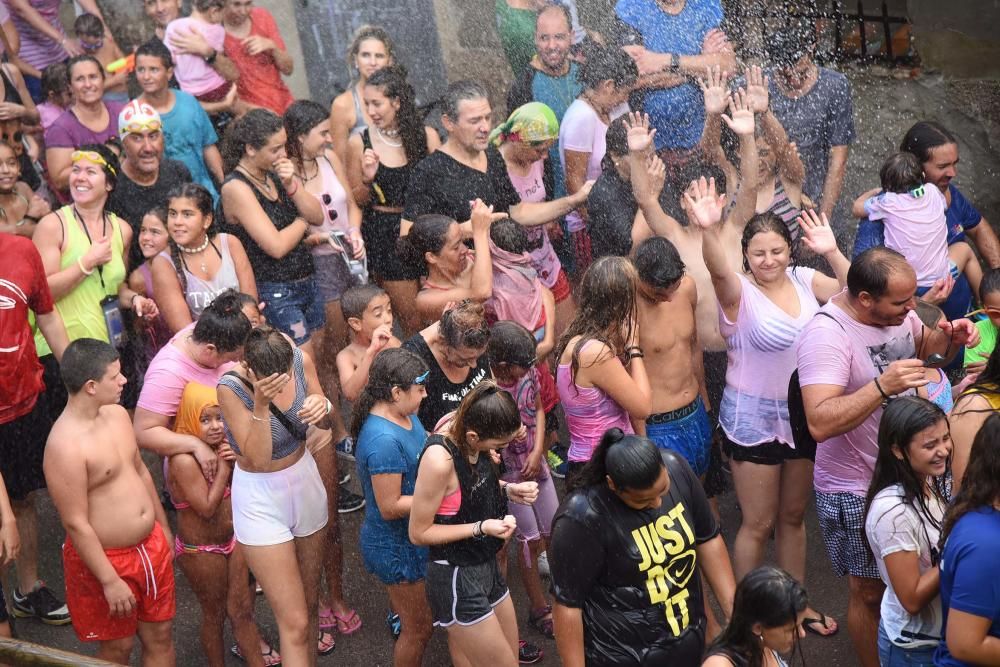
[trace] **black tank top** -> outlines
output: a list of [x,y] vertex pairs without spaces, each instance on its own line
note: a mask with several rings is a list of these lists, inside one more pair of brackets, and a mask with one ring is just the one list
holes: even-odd
[[[314,271],[312,255],[302,240],[284,257],[276,259],[267,254],[241,225],[226,223],[226,231],[238,237],[245,249],[257,282],[287,282],[304,279],[313,275]],[[226,183],[232,180],[241,180],[250,187],[262,209],[277,230],[281,231],[291,225],[299,215],[297,208],[278,179],[266,174],[277,190],[278,198],[272,201],[263,195],[244,174],[235,170],[226,177]]]
[[[388,167],[380,163],[377,169],[375,178],[370,187],[371,191],[369,204],[390,207],[403,207],[405,202],[405,196],[412,166],[412,162],[400,167]],[[367,149],[372,147],[369,131],[366,127],[362,134],[363,145]]]
[[23,105],[23,101],[13,82],[1,65],[0,68],[0,78],[2,78],[4,89],[4,102]]
[[[453,516],[443,516],[435,514],[434,523],[445,525],[467,524],[489,519],[502,519],[507,512],[507,502],[499,486],[499,480],[489,455],[481,452],[476,463],[472,465],[451,440],[436,433],[428,438],[424,452],[436,445],[444,447],[452,457],[461,490],[461,503],[458,513]],[[453,565],[468,566],[481,564],[492,560],[503,546],[503,540],[489,536],[480,538],[469,538],[455,542],[429,546],[429,553],[431,561],[446,561]]]

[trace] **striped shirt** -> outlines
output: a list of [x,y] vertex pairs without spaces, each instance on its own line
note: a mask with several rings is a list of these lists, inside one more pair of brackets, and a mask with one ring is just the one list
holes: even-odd
[[[11,13],[11,17],[20,37],[21,43],[19,57],[32,66],[40,70],[52,64],[66,60],[68,55],[60,42],[53,42],[50,37],[40,32],[29,24],[15,9]],[[29,4],[65,39],[65,34],[59,16],[60,0],[29,0]]]

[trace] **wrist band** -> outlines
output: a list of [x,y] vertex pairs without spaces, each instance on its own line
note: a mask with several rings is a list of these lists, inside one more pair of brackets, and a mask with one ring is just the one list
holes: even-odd
[[326,404],[326,414],[328,415],[332,412],[333,408],[333,405],[329,398],[325,398]]
[[507,499],[511,499],[510,493],[509,491],[511,484],[509,482],[503,486],[504,493]]
[[257,417],[251,410],[250,415],[253,421],[259,422],[263,422],[266,420],[265,419]]
[[884,390],[879,382],[878,378],[875,378],[874,381],[876,387],[883,398],[883,403],[882,401],[883,408],[889,402],[891,398]]
[[88,271],[85,267],[82,262],[82,257],[78,257],[77,262],[78,266],[83,274],[86,276],[92,275],[94,272],[94,268]]
[[480,538],[484,535],[482,527],[483,522],[484,521],[480,520],[473,525],[473,538]]
[[137,291],[136,293],[134,293],[130,300],[130,306],[133,311],[135,311],[135,299],[141,296]]
[[298,188],[298,181],[296,181],[293,176],[293,183],[294,189],[287,190],[287,193],[290,198],[292,196],[297,192]]

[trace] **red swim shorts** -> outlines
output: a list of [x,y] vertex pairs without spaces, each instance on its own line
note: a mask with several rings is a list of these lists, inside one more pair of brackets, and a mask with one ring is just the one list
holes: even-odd
[[551,290],[555,303],[560,303],[569,298],[571,290],[567,275],[564,269],[560,268],[557,279]]
[[105,553],[116,572],[129,586],[136,600],[136,609],[131,615],[113,618],[101,584],[81,558],[68,537],[63,545],[63,556],[67,601],[75,632],[81,641],[109,641],[136,635],[139,622],[153,623],[171,620],[175,614],[175,585],[173,569],[172,552],[158,523],[154,523],[153,529],[143,541],[133,547],[106,549]]

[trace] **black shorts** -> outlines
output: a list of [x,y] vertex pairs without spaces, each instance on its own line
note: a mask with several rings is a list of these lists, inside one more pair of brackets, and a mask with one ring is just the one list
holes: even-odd
[[433,561],[428,563],[425,584],[426,592],[433,619],[433,626],[448,627],[454,624],[465,626],[473,625],[493,615],[493,609],[510,595],[496,559],[492,557],[488,562],[471,566],[456,566]]
[[38,398],[32,410],[28,413],[9,422],[0,425],[0,474],[3,478],[9,497],[13,500],[24,500],[31,492],[44,488],[46,484],[42,467],[46,442],[52,427],[53,421],[50,417],[46,397],[43,393]]
[[0,581],[0,623],[5,623],[9,619],[2,585],[2,581]]
[[726,453],[733,461],[748,462],[761,465],[780,465],[786,461],[795,460],[809,460],[806,456],[796,449],[776,440],[752,446],[745,446],[731,441],[722,431],[723,446]]

